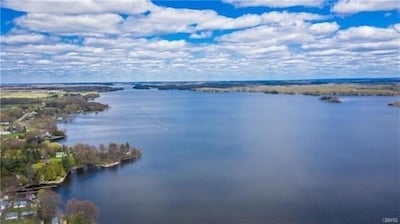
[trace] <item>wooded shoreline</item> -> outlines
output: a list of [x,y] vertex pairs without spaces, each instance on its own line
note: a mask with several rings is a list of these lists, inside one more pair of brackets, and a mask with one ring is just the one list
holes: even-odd
[[[75,114],[85,112],[98,112],[107,109],[108,105],[91,101],[101,95],[97,92],[89,92],[97,89],[99,92],[120,90],[123,89],[106,86],[93,86],[65,87],[59,88],[53,87],[43,88],[12,86],[1,98],[1,143],[2,147],[1,154],[1,174],[2,180],[1,193],[10,193],[20,191],[36,185],[46,186],[62,184],[71,172],[77,168],[89,166],[100,168],[106,168],[119,165],[122,161],[141,158],[142,153],[141,149],[131,147],[128,143],[122,144],[110,143],[106,146],[101,143],[98,147],[80,143],[71,147],[54,142],[65,137],[65,130],[58,130],[57,121]],[[28,98],[32,96],[38,96],[35,98]]]
[[132,88],[137,89],[147,89],[170,90],[187,90],[199,92],[216,93],[241,92],[255,92],[269,94],[283,94],[294,95],[296,94],[318,96],[328,95],[347,96],[400,96],[400,81],[396,82],[394,81],[389,83],[377,83],[373,84],[357,83],[325,83],[321,84],[309,83],[270,83],[266,84],[262,82],[258,83],[248,82],[229,82],[225,83],[221,82],[195,83],[145,83],[137,84]]
[[23,186],[18,187],[18,188],[11,191],[5,192],[2,193],[9,194],[16,194],[35,193],[41,189],[52,189],[56,188],[64,183],[69,176],[74,172],[81,169],[91,168],[100,169],[105,169],[114,167],[120,165],[122,162],[130,160],[135,161],[141,157],[139,156],[129,156],[131,157],[124,158],[118,161],[102,164],[100,164],[92,166],[87,165],[83,166],[77,166],[72,168],[68,171],[67,171],[65,176],[61,177],[57,180],[53,181],[45,181],[40,183],[34,184],[30,184]]

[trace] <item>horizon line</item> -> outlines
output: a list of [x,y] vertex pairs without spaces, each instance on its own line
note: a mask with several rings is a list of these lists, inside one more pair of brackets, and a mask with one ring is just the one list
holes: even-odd
[[10,85],[38,85],[61,84],[102,84],[100,85],[109,84],[115,84],[119,83],[123,84],[142,83],[187,83],[189,82],[194,83],[205,82],[203,83],[220,82],[278,82],[311,81],[322,81],[327,80],[325,81],[356,80],[395,80],[400,82],[400,77],[362,77],[358,78],[346,77],[340,78],[316,78],[294,79],[266,79],[234,80],[171,80],[149,81],[91,81],[69,82],[39,82],[35,83],[31,82],[11,83],[0,83],[0,87]]

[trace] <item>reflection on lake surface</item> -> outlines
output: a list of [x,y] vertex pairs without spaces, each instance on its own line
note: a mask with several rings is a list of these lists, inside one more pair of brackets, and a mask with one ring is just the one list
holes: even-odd
[[130,90],[128,86],[124,91],[105,93],[98,100],[111,106],[110,110],[98,114],[78,115],[71,123],[61,124],[61,128],[66,128],[68,136],[64,143],[71,145],[78,142],[96,144],[112,142],[128,143],[142,148],[144,153],[140,160],[113,168],[75,173],[57,190],[65,200],[72,198],[91,200],[100,208],[100,223],[292,223],[382,223],[382,217],[400,217],[400,110],[385,105],[399,98],[389,97],[347,97],[342,104],[332,104],[319,101],[318,97],[243,93],[212,94],[183,91]]

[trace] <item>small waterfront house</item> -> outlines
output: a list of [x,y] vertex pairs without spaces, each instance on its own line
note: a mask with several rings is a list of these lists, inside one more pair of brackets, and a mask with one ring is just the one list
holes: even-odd
[[6,214],[5,217],[6,220],[13,220],[18,219],[18,212],[10,212]]
[[25,211],[21,213],[21,215],[22,217],[29,216],[37,215],[37,211]]
[[13,207],[16,208],[25,208],[27,206],[28,202],[24,200],[20,200],[22,201],[15,201]]
[[34,200],[36,198],[35,194],[27,194],[26,197],[26,199],[30,200]]
[[66,156],[65,152],[56,152],[56,158],[62,158]]
[[8,202],[6,201],[0,200],[0,211],[6,209],[8,206]]

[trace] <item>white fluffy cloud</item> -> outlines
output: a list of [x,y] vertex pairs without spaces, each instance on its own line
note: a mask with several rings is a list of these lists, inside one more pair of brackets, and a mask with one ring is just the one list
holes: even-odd
[[389,41],[397,39],[399,39],[400,35],[399,31],[395,29],[395,27],[384,28],[380,28],[368,26],[360,26],[358,27],[350,27],[349,29],[341,31],[338,33],[337,38],[339,41],[350,41],[355,42],[370,41],[374,41],[378,42],[383,41]]
[[239,7],[246,7],[263,6],[275,8],[280,8],[296,6],[318,7],[322,6],[325,0],[275,0],[224,0],[225,3],[233,4],[234,6]]
[[[20,27],[32,31],[45,32],[64,35],[81,34],[85,35],[116,34],[124,32],[129,35],[141,37],[177,33],[186,33],[190,34],[191,38],[204,38],[214,30],[230,30],[247,28],[256,26],[267,23],[288,23],[299,20],[314,20],[323,18],[324,16],[308,13],[269,12],[261,15],[255,14],[247,14],[234,18],[220,15],[214,10],[181,9],[156,6],[149,1],[142,0],[138,1],[130,1],[88,0],[77,2],[77,0],[66,1],[64,0],[39,0],[35,1],[31,0],[6,0],[2,3],[5,7],[26,12],[28,13],[14,20],[15,24]],[[125,19],[117,13],[124,13],[130,15]],[[305,2],[311,2],[311,0],[305,0]]]
[[[232,18],[219,15],[214,10],[200,10],[186,9],[164,8],[158,8],[146,15],[132,16],[128,17],[122,25],[122,30],[138,36],[147,36],[172,33],[195,33],[199,31],[221,30],[232,29],[240,29],[259,25],[262,21],[261,17],[257,15],[244,15],[236,18]],[[193,34],[194,37],[198,37],[198,34]]]
[[190,33],[192,38],[202,38],[209,37],[212,30],[231,30],[247,28],[265,24],[274,24],[283,25],[292,23],[295,21],[307,21],[320,20],[326,17],[317,14],[305,13],[271,12],[259,15],[253,14],[248,14],[235,18],[218,15],[215,11],[209,10],[175,9],[173,8],[158,8],[148,14],[129,16],[124,20],[120,15],[111,13],[99,14],[65,15],[38,13],[29,13],[18,18],[14,21],[17,26],[31,31],[45,32],[62,35],[70,35],[77,34],[88,35],[111,34],[123,34],[140,37],[178,33]]
[[[360,60],[373,61],[387,57],[391,58],[392,63],[396,64],[397,58],[400,52],[399,46],[400,40],[400,33],[392,27],[384,28],[379,28],[367,26],[362,26],[358,27],[352,27],[348,29],[339,31],[333,37],[318,40],[312,43],[305,44],[301,47],[305,50],[314,54],[322,54],[326,56],[339,55],[337,54],[346,55],[352,55]],[[380,58],[376,56],[380,54]]]
[[375,11],[396,10],[400,10],[400,4],[398,0],[340,0],[333,6],[332,11],[334,12],[344,14],[351,14],[360,12],[371,11]]
[[123,21],[122,17],[117,14],[113,14],[109,13],[105,14],[95,14],[73,15],[60,15],[37,13],[29,13],[20,17],[15,20],[15,24],[20,27],[25,28],[29,30],[43,32],[67,34],[86,33],[107,33],[114,34],[119,32],[118,25]]
[[203,31],[201,32],[193,33],[188,37],[194,39],[199,39],[208,38],[212,36],[212,32],[210,31]]
[[[159,39],[152,39],[129,37],[86,37],[81,45],[62,43],[55,44],[51,43],[24,44],[19,46],[7,45],[3,46],[2,63],[3,71],[14,72],[18,69],[27,69],[33,73],[38,74],[42,73],[61,74],[66,71],[70,73],[107,74],[117,74],[131,77],[135,74],[141,74],[142,79],[153,77],[172,79],[171,73],[191,80],[202,77],[206,74],[212,74],[211,79],[227,73],[246,77],[246,75],[261,75],[267,73],[271,75],[284,73],[288,75],[293,71],[310,75],[319,73],[332,74],[343,72],[357,74],[367,66],[372,67],[370,73],[394,70],[399,67],[396,57],[400,52],[396,47],[399,41],[399,33],[393,26],[386,28],[378,28],[362,26],[338,31],[336,23],[324,23],[314,24],[304,22],[288,27],[270,27],[266,25],[226,34],[218,43],[195,44],[182,40],[171,41]],[[292,44],[298,45],[298,49],[292,49]],[[367,34],[374,34],[369,39]]]
[[16,35],[6,35],[1,37],[1,43],[10,44],[28,44],[39,43],[43,42],[46,38],[44,35],[38,34],[18,34]]
[[295,21],[303,21],[320,20],[326,17],[317,14],[305,13],[271,12],[258,15],[252,14],[247,14],[236,18],[232,18],[219,15],[214,10],[197,10],[185,9],[159,8],[148,15],[132,16],[128,17],[122,25],[122,30],[136,36],[148,36],[173,33],[193,33],[192,37],[199,37],[197,32],[202,31],[223,30],[240,29],[258,26],[264,24],[276,24],[283,25],[292,23]]
[[259,43],[262,45],[276,45],[299,44],[303,44],[315,41],[315,40],[324,36],[329,35],[339,29],[339,27],[335,22],[331,23],[326,22],[324,23],[316,23],[314,24],[308,23],[303,20],[299,20],[295,21],[292,21],[292,23],[284,26],[280,25],[273,26],[266,24],[268,25],[257,26],[257,27],[239,31],[219,37],[218,40],[222,42],[235,43]]
[[338,30],[339,29],[339,25],[335,22],[326,22],[322,23],[318,23],[312,24],[309,28],[309,32],[316,35],[324,35],[332,33]]
[[[245,79],[260,78],[290,78],[294,76],[307,77],[326,75],[392,75],[400,69],[399,55],[400,31],[400,24],[393,24],[386,27],[361,26],[344,28],[340,27],[341,23],[332,16],[304,12],[268,11],[257,14],[242,14],[236,17],[228,17],[211,10],[172,8],[158,6],[149,1],[115,1],[103,0],[67,1],[33,0],[6,0],[1,3],[10,8],[27,12],[13,20],[14,25],[13,29],[1,36],[1,58],[0,63],[2,78],[22,75],[22,77],[45,76],[70,77],[70,79],[89,80],[107,78],[111,75],[116,78],[110,80],[135,80],[199,79],[203,80],[229,78]],[[256,4],[272,7],[286,7],[298,5],[318,7],[325,3],[316,0],[282,1],[241,1],[229,0],[233,4],[242,7]],[[167,33],[175,38],[166,38]]]
[[134,14],[138,14],[143,13],[156,7],[150,0],[119,0],[115,1],[111,0],[2,0],[2,7],[13,9],[19,11],[34,13],[57,14],[88,14],[111,13]]

